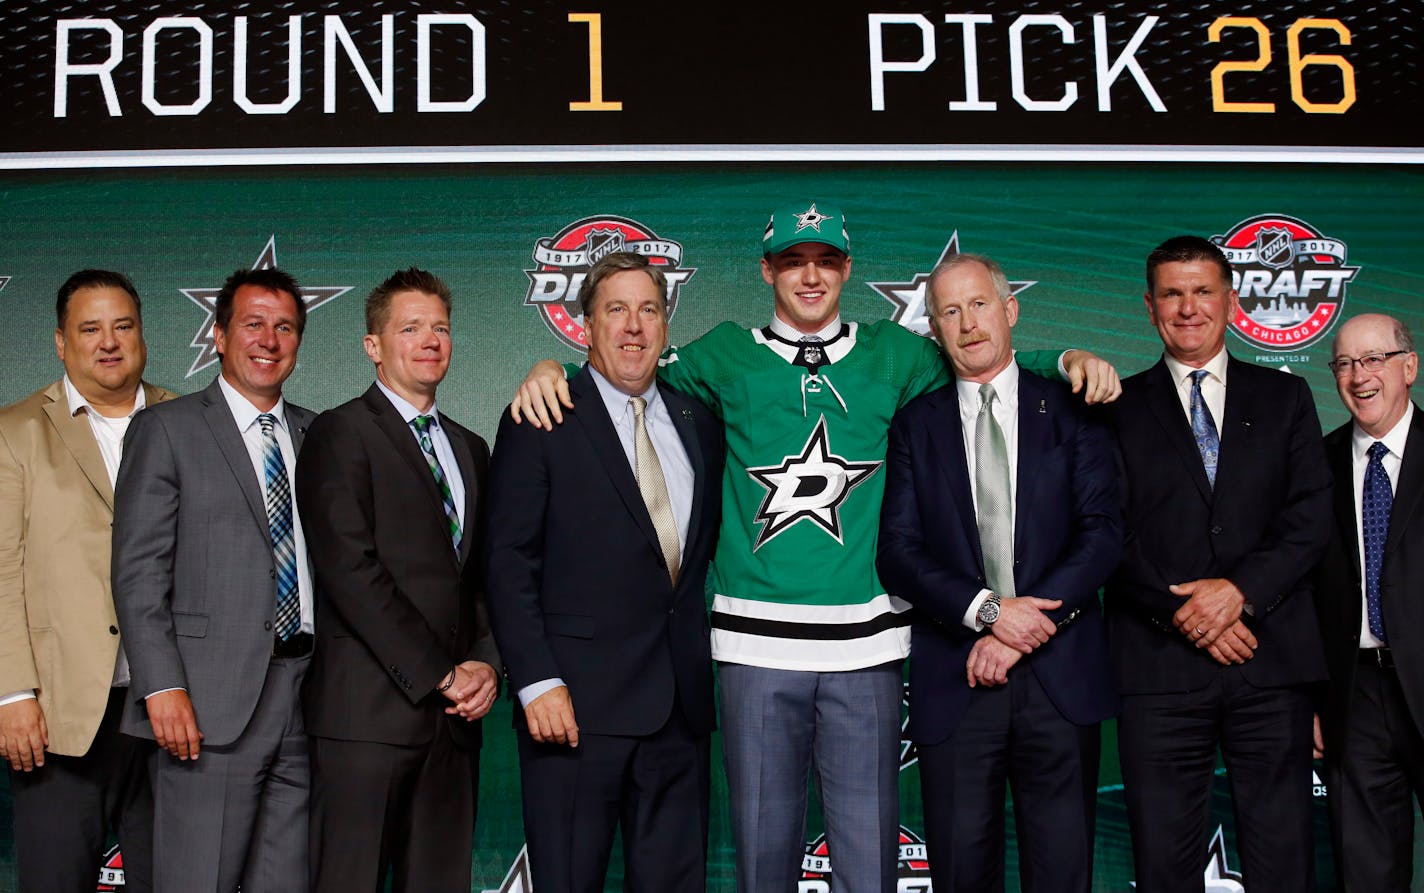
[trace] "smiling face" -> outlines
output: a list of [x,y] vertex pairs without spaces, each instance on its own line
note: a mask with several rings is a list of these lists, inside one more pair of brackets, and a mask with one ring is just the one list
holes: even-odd
[[109,286],[80,287],[69,297],[63,326],[55,330],[56,351],[72,384],[95,409],[104,414],[112,406],[117,415],[131,409],[146,362],[146,351],[138,308],[130,295],[121,288]]
[[813,334],[824,328],[838,314],[840,293],[851,272],[851,258],[837,249],[818,242],[804,242],[761,260],[763,280],[774,288],[776,316],[803,334]]
[[[1336,375],[1337,391],[1345,407],[1358,426],[1371,437],[1380,438],[1389,432],[1405,413],[1410,399],[1409,390],[1417,375],[1418,356],[1415,352],[1409,352],[1389,358],[1379,370],[1366,371],[1359,363],[1352,363],[1344,373]],[[1336,359],[1347,358],[1356,359],[1373,354],[1386,354],[1403,349],[1395,334],[1395,322],[1386,316],[1370,314],[1353,318],[1342,326],[1335,338],[1334,355]]]
[[1181,363],[1196,368],[1203,366],[1223,348],[1226,330],[1237,311],[1237,292],[1231,286],[1229,278],[1224,279],[1221,268],[1209,260],[1164,263],[1155,268],[1155,286],[1144,297],[1150,319],[1156,328],[1168,354]]
[[232,315],[227,328],[214,324],[213,335],[216,350],[221,356],[222,377],[235,389],[261,411],[270,410],[281,396],[282,385],[295,368],[300,339],[297,323],[297,298],[285,291],[274,291],[264,286],[247,284],[239,287],[234,294]]
[[645,393],[655,380],[660,355],[667,346],[667,317],[664,297],[649,275],[641,270],[631,269],[612,273],[600,283],[589,313],[585,317],[589,364],[623,393],[634,395]]
[[409,289],[391,296],[385,320],[379,332],[365,335],[363,344],[368,356],[376,366],[378,380],[422,412],[427,411],[434,402],[437,387],[447,373],[451,357],[451,329],[449,315],[444,303],[438,296]]
[[1017,321],[1018,305],[1014,296],[1001,297],[987,268],[978,262],[968,262],[939,272],[930,282],[930,326],[952,363],[956,376],[961,379],[982,384],[991,380],[1012,362],[1011,330]]

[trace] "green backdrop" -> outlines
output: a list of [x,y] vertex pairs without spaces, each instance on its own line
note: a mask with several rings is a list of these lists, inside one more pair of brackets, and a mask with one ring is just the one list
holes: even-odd
[[[372,371],[360,347],[363,294],[395,268],[417,264],[443,276],[455,290],[456,356],[441,395],[441,408],[488,438],[517,382],[535,358],[578,359],[524,302],[536,243],[585,218],[624,217],[682,247],[681,267],[697,270],[683,287],[671,328],[674,341],[687,341],[725,318],[753,326],[769,319],[771,301],[756,266],[762,229],[773,205],[813,198],[839,204],[847,211],[855,266],[841,303],[848,319],[889,317],[895,307],[868,283],[908,283],[931,268],[956,232],[960,250],[990,254],[1016,279],[1036,282],[1022,293],[1016,344],[1026,347],[1088,346],[1131,373],[1154,362],[1161,348],[1142,307],[1143,259],[1152,246],[1175,233],[1224,234],[1240,221],[1263,214],[1289,214],[1348,247],[1348,263],[1361,269],[1348,286],[1342,314],[1385,311],[1424,331],[1424,255],[1417,246],[1424,229],[1424,172],[1415,166],[1248,165],[746,164],[678,164],[362,167],[0,173],[0,404],[17,400],[60,374],[52,343],[54,290],[72,270],[94,265],[130,272],[143,295],[150,380],[183,392],[200,389],[216,374],[215,364],[192,374],[206,313],[183,292],[216,288],[232,269],[255,264],[270,243],[277,261],[308,287],[351,288],[313,310],[288,396],[316,410],[333,406],[366,388]],[[503,701],[488,722],[475,862],[475,890],[523,890],[514,866],[522,843],[509,701]],[[1101,782],[1096,890],[1128,891],[1132,875],[1112,725],[1107,725]],[[1346,420],[1327,368],[1328,338],[1299,353],[1268,352],[1231,335],[1228,346],[1240,357],[1290,368],[1311,383],[1326,430]],[[709,890],[733,890],[724,780],[715,770]],[[1202,863],[1212,891],[1237,891],[1227,781],[1219,775],[1214,805],[1227,847]],[[922,832],[915,769],[902,772],[902,823],[912,838]],[[1332,882],[1323,801],[1317,798],[1318,857],[1325,887]],[[9,826],[0,828],[0,892],[13,889]],[[901,889],[929,890],[910,862]],[[622,886],[616,859],[609,887]],[[814,814],[807,835],[820,833]]]

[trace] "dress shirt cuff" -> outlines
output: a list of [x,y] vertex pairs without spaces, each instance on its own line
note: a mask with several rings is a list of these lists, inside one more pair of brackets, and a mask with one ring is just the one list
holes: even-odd
[[34,690],[21,690],[9,694],[0,699],[0,706],[6,706],[24,700],[29,700],[36,699],[36,694]]
[[157,695],[160,694],[172,691],[187,691],[187,689],[183,687],[171,687],[169,688],[161,689],[145,695],[145,700]]
[[984,601],[993,591],[982,588],[971,602],[963,617],[963,625],[974,632],[981,632],[984,628],[984,624],[978,620],[977,614]]
[[1071,349],[1061,352],[1058,358],[1057,365],[1059,377],[1065,382],[1069,381],[1069,374],[1065,362],[1067,353],[1075,349]]
[[522,707],[527,708],[532,701],[551,690],[566,685],[560,677],[554,677],[525,686],[518,691],[518,697]]

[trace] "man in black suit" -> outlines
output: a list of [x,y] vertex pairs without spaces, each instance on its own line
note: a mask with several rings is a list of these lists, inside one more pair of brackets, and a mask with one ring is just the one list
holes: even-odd
[[604,257],[585,278],[580,295],[588,338],[588,365],[569,382],[577,410],[551,433],[503,417],[490,477],[487,584],[493,628],[523,710],[515,713],[531,871],[542,893],[602,890],[615,829],[622,824],[628,891],[704,891],[709,799],[709,744],[714,718],[709,630],[704,599],[704,579],[718,527],[723,453],[720,423],[703,405],[655,383],[659,355],[667,345],[666,279],[640,255],[619,252]]
[[365,349],[376,368],[377,381],[364,395],[321,415],[312,425],[297,468],[298,496],[316,571],[318,638],[303,696],[312,757],[311,856],[314,891],[382,890],[387,871],[394,867],[394,889],[439,893],[469,893],[480,719],[496,696],[499,664],[479,594],[477,517],[489,452],[483,440],[438,411],[435,391],[448,370],[451,354],[450,289],[433,274],[413,268],[395,274],[373,290],[367,301]]
[[1424,633],[1424,603],[1416,596],[1424,578],[1424,528],[1419,527],[1424,489],[1424,418],[1409,400],[1418,365],[1412,334],[1402,322],[1384,315],[1370,314],[1352,318],[1337,331],[1332,352],[1338,395],[1353,419],[1327,436],[1324,447],[1335,479],[1332,536],[1317,577],[1316,598],[1330,673],[1321,723],[1337,864],[1345,890],[1361,893],[1407,893],[1413,877],[1414,799],[1424,800],[1424,653],[1415,637]]
[[1238,309],[1230,265],[1220,249],[1204,239],[1184,235],[1164,242],[1148,257],[1146,307],[1165,347],[1165,357],[1150,369],[1127,380],[1115,414],[1125,512],[1124,559],[1106,591],[1110,649],[1123,699],[1119,743],[1138,887],[1142,892],[1202,890],[1210,795],[1218,746],[1224,757],[1235,803],[1246,888],[1307,891],[1314,888],[1310,817],[1311,708],[1306,686],[1324,678],[1325,669],[1308,576],[1328,538],[1330,486],[1313,400],[1303,379],[1235,360],[1224,350],[1225,330]]
[[1019,307],[1003,271],[988,257],[960,253],[941,263],[929,278],[930,325],[953,365],[955,383],[915,399],[896,414],[891,426],[877,566],[889,593],[915,606],[910,669],[910,734],[918,749],[930,870],[936,891],[1003,891],[1005,860],[1004,811],[1006,779],[1012,788],[1019,841],[1019,862],[1024,891],[1090,890],[1100,742],[1099,726],[1118,706],[1108,662],[1098,590],[1121,555],[1121,527],[1111,435],[1090,419],[1065,386],[1019,370],[1010,342]]

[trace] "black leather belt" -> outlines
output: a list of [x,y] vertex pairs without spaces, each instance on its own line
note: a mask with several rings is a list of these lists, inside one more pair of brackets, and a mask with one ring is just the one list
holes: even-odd
[[1382,669],[1395,669],[1395,663],[1391,649],[1387,647],[1359,649],[1359,663],[1376,666]]
[[308,633],[298,633],[285,640],[274,637],[272,656],[276,658],[297,658],[309,655],[313,647],[313,636]]

